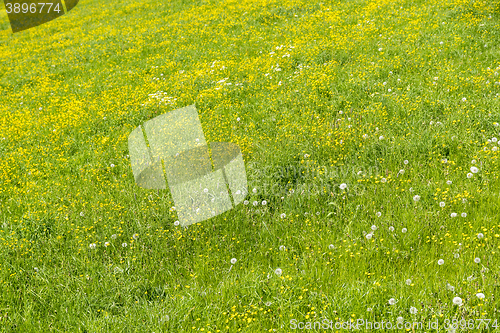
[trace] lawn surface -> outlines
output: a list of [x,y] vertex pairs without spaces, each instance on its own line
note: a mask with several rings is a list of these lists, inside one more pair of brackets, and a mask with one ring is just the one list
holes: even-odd
[[[432,332],[427,323],[439,321],[439,332],[454,320],[460,331],[493,331],[500,311],[500,195],[498,139],[500,135],[500,2],[471,0],[380,0],[326,1],[292,0],[188,1],[82,0],[70,13],[40,26],[13,35],[2,3],[0,17],[0,332],[292,332],[308,322],[320,322],[333,330],[348,321],[407,323],[407,331]],[[195,103],[208,142],[232,142],[240,146],[245,160],[249,192],[247,202],[221,215],[186,228],[173,225],[178,218],[169,191],[141,189],[134,182],[126,139],[133,129],[156,116]],[[413,321],[426,327],[409,329]]]

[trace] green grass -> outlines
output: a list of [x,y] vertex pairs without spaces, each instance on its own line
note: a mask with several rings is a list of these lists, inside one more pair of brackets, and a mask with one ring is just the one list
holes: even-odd
[[[496,1],[274,1],[105,1],[83,0],[70,13],[41,26],[12,35],[5,11],[0,9],[0,296],[0,332],[293,332],[292,319],[299,322],[363,320],[374,322],[439,322],[439,331],[444,331],[445,320],[463,320],[477,328],[481,320],[498,318],[500,227],[498,144],[500,83],[499,70],[500,3]],[[128,157],[127,137],[133,129],[151,118],[190,104],[196,104],[208,143],[217,141],[238,143],[244,155],[249,189],[248,204],[187,228],[174,226],[177,217],[169,190],[146,190],[136,186]],[[151,95],[163,91],[164,104]],[[462,298],[462,306],[452,304],[455,297]],[[491,324],[476,331],[494,331]],[[479,169],[468,179],[472,165]]]

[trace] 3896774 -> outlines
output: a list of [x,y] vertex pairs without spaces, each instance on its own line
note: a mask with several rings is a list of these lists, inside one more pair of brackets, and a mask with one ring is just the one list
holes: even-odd
[[64,10],[61,8],[59,3],[55,3],[47,2],[49,3],[42,2],[36,3],[30,2],[32,3],[14,3],[6,2],[5,4],[7,13],[9,14],[13,13],[17,14],[21,13],[25,13],[25,14],[29,13],[33,14],[37,13],[41,14],[42,13],[48,13],[55,12],[59,13]]

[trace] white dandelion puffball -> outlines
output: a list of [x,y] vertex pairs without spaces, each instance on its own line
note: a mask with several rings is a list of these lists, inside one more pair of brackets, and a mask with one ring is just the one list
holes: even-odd
[[472,173],[476,173],[480,170],[476,167],[472,166],[470,169],[470,170]]
[[330,244],[329,247],[329,249],[333,249],[336,247],[332,244]]
[[413,314],[417,314],[418,310],[414,307],[410,307],[410,313]]
[[96,248],[96,244],[94,243],[92,243],[89,245],[90,249],[95,249]]
[[252,205],[253,203],[253,206],[257,206],[258,205],[258,201],[253,201]]
[[404,174],[405,170],[403,169],[402,168],[399,172],[400,174]]
[[282,244],[279,248],[280,251],[282,251],[286,250],[286,247],[283,245]]
[[439,259],[438,262],[439,265],[443,265],[444,264],[444,260],[443,259]]
[[83,217],[84,216],[84,212],[80,212],[80,216]]
[[112,239],[116,239],[117,238],[117,234],[113,234],[111,237]]
[[384,136],[379,136],[379,140],[383,140],[384,138]]
[[262,203],[262,205],[267,205],[267,201],[265,200],[263,200]]
[[461,256],[460,255],[459,253],[455,253],[454,256],[455,259],[457,259]]
[[392,226],[390,226],[389,229],[391,232],[394,232],[395,228]]
[[257,193],[257,189],[255,188],[251,191],[255,194]]
[[406,165],[410,162],[408,160],[404,160],[403,164],[404,163]]
[[467,175],[467,179],[468,177],[469,179],[473,177],[473,174],[472,173],[468,173]]
[[380,181],[383,183],[386,183],[387,181],[387,179],[386,178],[382,178]]
[[481,239],[485,236],[481,233],[478,233],[477,237],[479,238],[477,239]]
[[124,247],[124,248],[128,246],[128,244],[126,243],[122,243],[122,247]]
[[375,231],[376,229],[377,231],[377,226],[373,225],[371,226],[371,230]]
[[402,231],[400,232],[405,233],[407,232],[407,228],[402,228]]
[[378,217],[379,217],[383,214],[381,212],[377,212],[376,215]]
[[476,296],[480,299],[486,298],[484,297],[486,296],[482,293],[477,293]]
[[413,198],[413,199],[415,202],[419,201],[421,197],[419,195],[415,195]]
[[136,240],[139,238],[139,234],[135,233],[135,235],[134,233],[132,237],[135,241]]
[[179,221],[175,221],[174,224],[176,226],[177,226],[181,223]]
[[283,212],[280,216],[281,218],[285,218],[286,216],[285,212],[284,214]]
[[480,261],[480,258],[475,258],[474,261],[476,263],[480,263],[481,259]]
[[396,320],[398,324],[402,324],[404,320],[404,318],[400,316],[396,318]]
[[237,259],[236,258],[232,258],[230,261],[232,265],[233,264],[234,265],[237,261]]
[[114,168],[116,166],[114,164],[110,164],[111,168]]
[[439,205],[441,207],[445,207],[445,202],[440,202]]
[[464,218],[467,216],[467,213],[464,212],[460,215]]
[[462,304],[462,299],[459,297],[454,297],[453,299],[453,303],[456,305],[461,306]]
[[453,184],[452,183],[451,179],[450,181],[449,179],[446,183],[449,185]]
[[405,282],[407,285],[411,285],[412,282],[411,279],[407,279]]
[[248,200],[244,200],[243,204],[246,205],[250,204],[249,203],[249,201]]
[[452,213],[449,215],[453,218],[457,216],[457,213]]
[[339,184],[341,185],[339,186],[341,190],[345,190],[347,188],[347,184],[345,183],[341,183],[343,184]]
[[372,234],[370,233],[369,232],[366,236],[366,237],[369,241],[372,237]]
[[388,299],[390,300],[388,301],[390,305],[394,305],[396,302],[397,301],[393,298],[390,298],[392,299]]
[[282,274],[282,270],[279,268],[278,267],[275,271],[276,276],[277,275],[281,275]]

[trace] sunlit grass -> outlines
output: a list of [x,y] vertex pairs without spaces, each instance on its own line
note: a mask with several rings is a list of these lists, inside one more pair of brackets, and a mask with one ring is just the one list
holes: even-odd
[[[84,0],[68,14],[46,24],[12,35],[3,8],[0,12],[0,255],[0,331],[175,332],[234,332],[293,331],[289,321],[355,320],[420,322],[483,319],[498,318],[500,225],[498,162],[500,72],[498,1],[273,1],[125,1],[107,2]],[[135,185],[129,161],[127,137],[134,128],[155,116],[195,103],[208,142],[234,142],[242,148],[250,187],[247,202],[226,213],[185,229],[173,223],[178,219],[168,190],[144,190]],[[457,296],[463,301],[460,307],[452,302]]]

